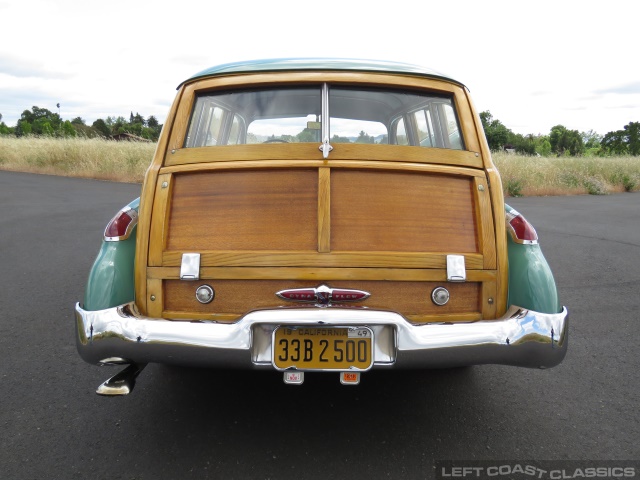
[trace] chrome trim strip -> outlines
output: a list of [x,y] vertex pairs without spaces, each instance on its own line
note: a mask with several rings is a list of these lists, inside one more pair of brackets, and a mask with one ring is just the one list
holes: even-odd
[[321,126],[322,144],[319,146],[319,150],[323,152],[323,158],[327,159],[333,148],[330,144],[330,125],[329,102],[329,87],[327,83],[324,83],[322,88],[321,105]]
[[490,321],[413,325],[397,313],[363,308],[317,307],[282,308],[252,311],[234,324],[175,321],[147,318],[140,315],[133,302],[121,306],[99,311],[85,311],[77,303],[75,309],[78,352],[87,363],[99,364],[115,357],[131,363],[141,364],[154,362],[184,365],[250,368],[271,368],[271,336],[273,329],[280,325],[345,326],[367,326],[374,331],[374,367],[421,368],[434,368],[481,364],[498,364],[545,368],[560,364],[566,353],[568,338],[568,312],[565,308],[558,314],[544,314],[512,306],[502,318]]

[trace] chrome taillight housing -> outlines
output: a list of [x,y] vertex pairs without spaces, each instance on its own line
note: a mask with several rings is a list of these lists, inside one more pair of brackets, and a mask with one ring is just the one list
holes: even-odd
[[507,225],[507,229],[510,234],[513,241],[522,244],[538,244],[538,236],[534,227],[518,212],[512,209],[505,212],[506,221]]
[[136,225],[138,221],[138,215],[137,211],[129,207],[125,207],[116,214],[107,225],[104,232],[104,241],[119,241],[126,240],[130,235],[133,229]]

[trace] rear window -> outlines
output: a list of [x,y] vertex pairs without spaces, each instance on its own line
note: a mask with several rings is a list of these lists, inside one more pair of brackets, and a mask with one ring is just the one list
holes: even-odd
[[197,97],[190,121],[185,148],[240,144],[322,142],[323,126],[329,133],[329,142],[334,143],[352,143],[385,144],[457,149],[464,148],[457,117],[452,99],[444,96],[383,89],[365,89],[358,87],[331,86],[323,89],[322,85],[312,87],[294,88],[276,88],[230,91],[202,94]]

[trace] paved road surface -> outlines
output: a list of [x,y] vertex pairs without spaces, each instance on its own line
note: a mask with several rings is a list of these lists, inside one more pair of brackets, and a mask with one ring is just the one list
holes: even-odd
[[534,222],[572,318],[569,352],[563,365],[546,371],[489,366],[449,371],[367,373],[358,387],[341,387],[336,374],[309,376],[302,387],[283,385],[280,374],[183,369],[151,365],[143,372],[131,397],[105,398],[93,394],[97,385],[118,370],[87,365],[77,356],[73,334],[73,304],[81,298],[86,277],[97,251],[103,228],[114,213],[137,195],[140,186],[6,172],[0,172],[0,477],[4,479],[300,479],[336,479],[433,478],[435,461],[444,460],[640,459],[640,340],[640,194],[513,199],[509,202]]

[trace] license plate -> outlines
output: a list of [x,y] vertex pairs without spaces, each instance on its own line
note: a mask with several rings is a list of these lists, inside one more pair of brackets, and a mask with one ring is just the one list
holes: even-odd
[[310,370],[353,370],[357,371],[368,370],[373,365],[373,331],[367,327],[287,327],[277,327],[273,335],[273,341],[272,358],[274,367],[281,370],[287,369]]

